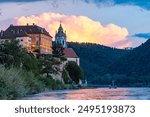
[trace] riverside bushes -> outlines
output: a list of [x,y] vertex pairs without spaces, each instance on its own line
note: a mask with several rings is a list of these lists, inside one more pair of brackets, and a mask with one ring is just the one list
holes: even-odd
[[39,80],[37,80],[37,79],[32,72],[28,72],[21,70],[16,69],[18,68],[12,68],[8,69],[4,68],[6,67],[0,66],[0,99],[15,99],[20,98],[27,95],[28,94],[32,94],[40,92],[44,90],[44,86],[46,86]]
[[52,90],[59,90],[64,88],[64,84],[63,86],[62,82],[58,81],[59,80],[55,80],[50,76],[46,77],[40,77],[39,79],[45,86],[45,88]]
[[45,89],[52,90],[59,90],[64,88],[64,86],[60,81],[56,80],[54,80],[51,76],[47,77],[41,76],[36,76],[31,72],[29,72],[15,68],[6,69],[4,66],[0,66],[0,99],[18,99],[27,95],[38,93],[47,90]]
[[26,83],[22,78],[20,73],[21,72],[16,69],[12,68],[8,70],[9,69],[6,69],[2,66],[0,66],[0,99],[15,99],[26,95],[28,91],[28,88],[26,88]]
[[26,84],[26,89],[28,89],[28,93],[26,94],[33,94],[44,91],[45,89],[45,84],[40,81],[39,78],[40,80],[39,76],[36,76],[31,72],[22,71],[21,74],[21,78]]

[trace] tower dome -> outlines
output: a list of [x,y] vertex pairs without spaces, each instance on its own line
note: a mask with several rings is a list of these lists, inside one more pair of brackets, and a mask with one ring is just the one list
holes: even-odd
[[67,48],[66,40],[67,36],[66,38],[66,32],[64,32],[61,22],[60,25],[58,29],[58,31],[56,31],[55,40],[56,45],[57,44],[60,44],[64,47],[62,48]]

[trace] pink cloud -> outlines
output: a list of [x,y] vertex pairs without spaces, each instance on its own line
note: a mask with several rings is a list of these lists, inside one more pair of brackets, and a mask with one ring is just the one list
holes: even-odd
[[67,41],[82,42],[88,42],[101,44],[113,47],[121,48],[128,47],[132,46],[132,43],[125,38],[128,36],[128,30],[125,28],[118,26],[114,24],[109,24],[105,26],[104,26],[99,22],[93,20],[87,17],[83,16],[70,16],[62,14],[56,13],[43,13],[39,15],[33,15],[25,17],[25,16],[20,17],[16,19],[18,25],[26,25],[27,23],[30,24],[34,23],[47,29],[54,38],[55,33],[59,26],[60,21],[61,21],[64,28],[67,32]]

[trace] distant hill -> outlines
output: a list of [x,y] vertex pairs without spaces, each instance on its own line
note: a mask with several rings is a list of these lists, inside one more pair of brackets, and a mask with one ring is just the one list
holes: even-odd
[[124,74],[128,76],[141,76],[150,75],[150,40],[147,41],[143,44],[136,48],[135,48],[128,54],[117,61],[115,62],[109,67],[108,68],[107,72],[111,73],[112,74]]
[[101,45],[86,43],[78,44],[80,43],[69,43],[69,47],[70,47],[74,48],[78,55],[80,56],[81,60],[81,66],[83,69],[85,73],[85,77],[88,81],[90,83],[95,84],[108,85],[112,83],[112,81],[116,81],[114,82],[119,86],[150,86],[150,40],[147,40],[145,43],[131,50],[126,50],[116,49]]
[[105,46],[97,44],[87,43],[80,43],[70,42],[72,43],[68,43],[68,47],[69,47],[73,48],[76,52],[77,54],[80,58],[81,67],[83,68],[85,75],[85,79],[87,79],[89,83],[92,83],[93,80],[99,78],[101,73],[104,69],[112,64],[116,61],[120,59],[120,58],[124,56],[128,53],[129,53],[129,50],[124,50],[112,48]]

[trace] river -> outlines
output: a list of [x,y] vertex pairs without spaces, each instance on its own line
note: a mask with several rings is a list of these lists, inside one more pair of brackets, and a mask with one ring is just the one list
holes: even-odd
[[25,100],[150,100],[150,88],[118,88],[114,89],[104,88],[96,88],[94,89],[88,89],[70,90],[65,90],[53,91],[36,94],[28,97],[22,98]]

